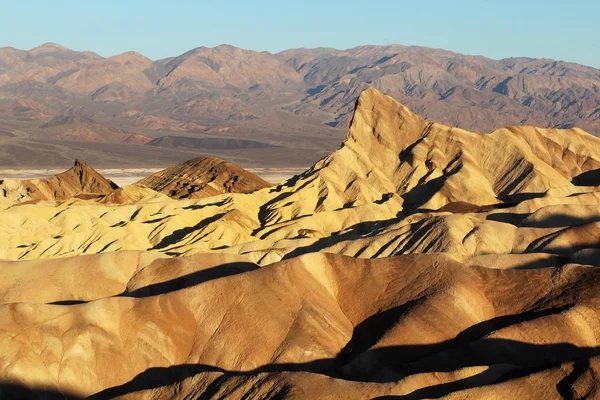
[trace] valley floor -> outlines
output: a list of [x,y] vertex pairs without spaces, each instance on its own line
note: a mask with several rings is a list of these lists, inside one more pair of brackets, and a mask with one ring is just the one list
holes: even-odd
[[[150,175],[160,171],[165,168],[122,168],[103,169],[99,168],[98,172],[108,179],[112,180],[119,186],[124,186],[133,184]],[[18,169],[0,169],[0,179],[12,179],[23,180],[43,178],[49,177],[63,172],[64,168],[32,168],[25,167]],[[289,178],[306,170],[306,168],[273,168],[266,167],[262,168],[247,168],[247,170],[253,173],[271,183],[276,184]]]

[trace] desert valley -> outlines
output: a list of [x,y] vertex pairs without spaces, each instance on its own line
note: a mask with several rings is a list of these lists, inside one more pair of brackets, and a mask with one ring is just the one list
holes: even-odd
[[[349,126],[342,144],[304,171],[276,185],[231,162],[212,156],[195,157],[121,187],[95,170],[89,160],[77,160],[69,170],[47,178],[2,180],[0,209],[0,394],[1,398],[184,399],[196,398],[301,399],[375,398],[390,399],[450,398],[577,399],[600,397],[600,139],[579,128],[516,126],[480,133],[427,119],[383,93],[370,87],[361,92],[350,111]],[[82,74],[73,72],[60,79],[72,83]],[[593,132],[595,121],[580,119]]]
[[32,0],[1,2],[0,13],[0,400],[421,400],[600,400],[600,2],[431,0],[426,2],[335,0],[324,1]]
[[65,168],[71,165],[74,155],[99,168],[163,168],[195,158],[199,154],[215,156],[247,168],[262,168],[267,159],[271,168],[306,168],[338,148],[345,137],[358,95],[370,86],[395,98],[426,119],[477,132],[489,132],[506,126],[527,125],[548,128],[579,128],[600,136],[600,69],[551,59],[511,58],[497,60],[417,46],[363,46],[345,50],[326,48],[286,50],[278,53],[258,52],[227,45],[195,48],[179,55],[154,61],[134,51],[105,58],[91,51],[74,51],[52,42],[28,50],[0,47],[0,169],[41,168]]

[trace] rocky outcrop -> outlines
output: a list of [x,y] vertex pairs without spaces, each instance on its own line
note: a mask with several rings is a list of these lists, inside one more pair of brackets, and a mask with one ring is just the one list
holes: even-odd
[[26,180],[15,180],[5,179],[0,182],[0,193],[2,197],[15,202],[22,202],[36,200],[65,200],[83,194],[107,194],[118,188],[116,184],[100,175],[100,174],[81,160],[76,160],[74,166],[70,169],[62,173],[49,178],[45,178]]
[[[352,393],[352,397],[408,396],[416,398],[480,396],[491,392],[502,397],[563,398],[573,392],[597,396],[600,344],[594,332],[599,316],[600,269],[573,265],[563,268],[501,270],[462,265],[445,255],[418,255],[365,261],[331,254],[312,254],[261,268],[239,257],[209,255],[171,259],[126,252],[111,255],[98,255],[67,260],[61,269],[55,262],[0,265],[8,277],[0,285],[10,288],[5,301],[20,301],[0,307],[1,378],[13,384],[0,386],[0,394],[9,397],[19,390],[31,397],[46,393],[80,398],[92,395],[99,399],[126,398],[130,399],[209,397],[238,398],[337,398]],[[33,289],[46,281],[50,292]],[[15,281],[23,291],[11,290]],[[28,280],[18,280],[27,271]]]
[[599,166],[600,140],[578,129],[562,130],[516,127],[480,134],[429,122],[382,93],[370,88],[360,95],[348,135],[341,147],[298,176],[272,187],[231,163],[208,157],[191,160],[145,179],[141,184],[113,190],[114,186],[79,160],[74,168],[53,178],[20,183],[15,200],[72,199],[0,208],[0,397],[39,397],[152,399],[161,398],[337,398],[341,397],[374,398],[594,398],[599,396],[600,350],[600,188],[592,185]]
[[141,180],[136,184],[148,187],[176,199],[199,198],[209,197],[225,193],[251,193],[272,185],[257,176],[231,163],[212,157],[200,157],[166,169]]

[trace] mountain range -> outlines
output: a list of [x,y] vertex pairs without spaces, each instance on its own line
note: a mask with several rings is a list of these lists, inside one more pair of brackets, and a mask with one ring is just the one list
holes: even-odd
[[579,399],[600,397],[600,139],[578,128],[507,127],[485,134],[430,121],[372,87],[360,93],[345,140],[339,148],[291,179],[272,186],[234,164],[211,157],[197,158],[161,171],[135,184],[119,188],[80,160],[66,172],[44,180],[4,181],[0,193],[0,398],[127,399],[197,398],[292,399],[420,399],[424,398]]
[[[50,42],[28,51],[0,47],[0,148],[0,166],[24,165],[26,161],[13,155],[45,145],[49,150],[45,157],[33,155],[27,163],[57,166],[71,161],[73,148],[96,165],[109,161],[112,167],[118,159],[123,165],[164,164],[184,161],[200,154],[215,155],[249,166],[257,166],[267,156],[274,165],[309,165],[335,149],[349,124],[358,94],[367,87],[373,87],[393,97],[428,119],[474,131],[489,132],[504,126],[529,125],[550,128],[581,128],[593,134],[600,134],[600,70],[572,63],[545,59],[515,58],[497,60],[459,54],[444,50],[410,46],[364,46],[346,50],[322,48],[289,50],[276,54],[246,50],[226,45],[213,48],[199,47],[176,57],[153,61],[135,52],[104,58],[92,52],[77,52]],[[267,146],[236,148],[235,140],[253,141]],[[174,140],[165,137],[203,138],[208,140],[197,142]],[[230,146],[213,146],[210,141],[231,139]],[[56,122],[75,121],[70,127]]]

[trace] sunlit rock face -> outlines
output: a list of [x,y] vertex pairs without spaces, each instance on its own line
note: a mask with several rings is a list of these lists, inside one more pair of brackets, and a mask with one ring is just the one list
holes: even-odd
[[590,398],[598,397],[600,309],[600,192],[594,180],[600,166],[600,140],[578,129],[556,130],[514,126],[483,135],[426,121],[392,99],[371,88],[360,95],[346,141],[337,150],[301,174],[274,187],[234,165],[214,158],[195,159],[156,174],[135,185],[119,188],[80,161],[68,172],[43,180],[3,182],[4,194],[0,217],[0,398],[47,396],[144,399],[167,398],[341,398],[351,393],[353,398]]

